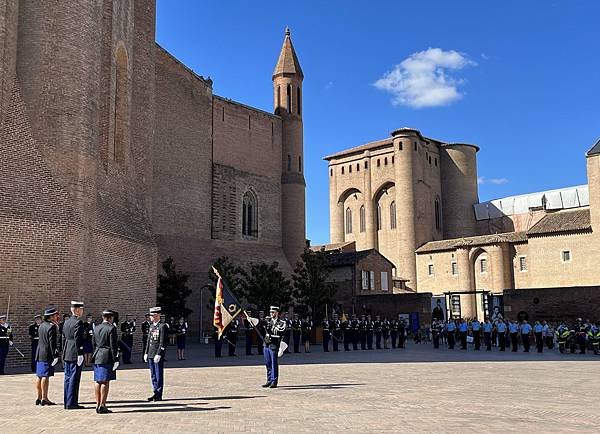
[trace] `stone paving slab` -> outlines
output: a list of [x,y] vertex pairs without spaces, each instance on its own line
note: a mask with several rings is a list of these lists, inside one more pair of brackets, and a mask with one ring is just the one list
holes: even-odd
[[[148,403],[144,399],[151,394],[148,370],[140,363],[119,372],[117,381],[112,384],[108,403],[114,414],[98,415],[94,413],[92,372],[88,370],[83,373],[80,397],[87,410],[65,411],[61,407],[35,407],[34,402],[33,374],[19,374],[0,377],[0,432],[117,432],[138,433],[158,429],[162,432],[346,432],[523,432],[530,429],[539,432],[600,432],[600,407],[598,403],[600,380],[600,356],[559,355],[555,352],[536,354],[435,350],[427,345],[414,345],[405,350],[328,353],[294,354],[285,356],[282,362],[280,387],[276,389],[261,389],[266,374],[258,356],[214,359],[207,348],[199,346],[191,348],[187,362],[177,362],[172,355],[167,363],[164,402]],[[57,373],[50,384],[50,398],[58,403],[62,402],[62,373]]]

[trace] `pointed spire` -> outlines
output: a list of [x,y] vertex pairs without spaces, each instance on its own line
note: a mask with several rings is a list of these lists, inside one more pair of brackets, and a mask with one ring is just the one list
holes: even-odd
[[273,74],[273,78],[279,75],[286,74],[297,74],[302,80],[303,76],[303,73],[291,40],[291,32],[288,26],[285,30],[285,36],[282,48],[275,68]]

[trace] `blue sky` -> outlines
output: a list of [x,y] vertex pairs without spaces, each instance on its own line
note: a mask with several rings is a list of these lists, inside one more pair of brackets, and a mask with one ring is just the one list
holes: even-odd
[[157,41],[197,73],[214,79],[214,93],[269,111],[273,110],[271,75],[282,43],[285,26],[289,27],[305,75],[304,94],[305,173],[307,182],[307,236],[315,245],[329,241],[327,164],[321,158],[327,154],[387,136],[395,128],[408,126],[420,129],[424,135],[448,141],[479,144],[478,167],[481,200],[587,183],[584,154],[600,136],[600,1],[593,1],[422,1],[302,1],[298,2],[157,0]]

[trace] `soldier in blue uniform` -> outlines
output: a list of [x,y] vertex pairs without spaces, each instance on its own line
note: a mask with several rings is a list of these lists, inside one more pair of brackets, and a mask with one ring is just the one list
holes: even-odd
[[[188,328],[188,324],[182,316],[178,321],[176,328],[176,334],[177,356],[177,360],[185,360],[186,337]],[[237,322],[236,324],[236,330],[237,328]]]
[[459,327],[459,333],[461,345],[461,349],[463,350],[467,350],[467,346],[468,324],[466,320],[466,319],[462,319],[460,322]]
[[373,322],[370,315],[367,315],[367,317],[365,327],[367,346],[368,350],[373,350],[373,334],[374,330],[373,326]]
[[455,337],[456,325],[453,319],[449,317],[446,327],[448,346],[449,349],[454,349],[455,341]]
[[360,337],[359,334],[359,321],[356,315],[354,313],[350,322],[351,338],[351,340],[354,352],[358,350],[358,345]]
[[323,321],[322,322],[322,339],[323,351],[325,352],[329,352],[330,329],[330,322],[327,317],[324,317]]
[[34,322],[29,326],[28,333],[31,343],[31,372],[35,373],[36,369],[36,365],[35,356],[37,349],[39,339],[38,330],[40,325],[42,321],[42,316],[38,314],[34,318]]
[[302,332],[302,323],[299,318],[297,314],[294,314],[294,316],[292,322],[292,333],[293,341],[294,353],[299,353],[300,351],[299,350],[300,340]]
[[341,323],[339,319],[337,314],[333,314],[333,318],[331,322],[332,343],[333,351],[339,351],[339,345],[341,341],[342,343],[343,337],[343,333]]
[[401,349],[405,348],[406,330],[406,326],[405,322],[403,318],[399,318],[398,323],[398,348],[402,348]]
[[153,395],[147,401],[161,401],[164,389],[164,356],[166,351],[167,337],[167,332],[165,324],[160,322],[161,307],[154,307],[149,310],[152,321],[147,346],[144,353],[144,361],[147,362],[150,370],[153,389]]
[[500,351],[505,351],[506,345],[506,335],[507,327],[503,319],[499,318],[496,322],[495,328],[496,330],[499,343]]
[[93,352],[93,332],[94,328],[93,317],[91,314],[86,315],[86,320],[83,324],[84,328],[84,362],[85,366],[90,366]]
[[13,344],[13,337],[12,330],[9,324],[6,323],[6,315],[0,315],[0,375],[5,375],[5,364],[9,349]]
[[518,335],[519,327],[516,321],[509,321],[508,330],[510,335],[511,347],[512,347],[511,351],[513,352],[517,352],[518,348]]
[[49,377],[54,376],[54,366],[58,363],[59,357],[58,334],[58,325],[56,324],[59,318],[59,313],[54,307],[47,307],[44,312],[44,320],[38,330],[39,340],[36,355],[36,388],[37,394],[36,405],[54,405],[56,404],[48,399]]
[[395,349],[397,347],[398,327],[398,320],[394,319],[393,319],[389,321],[390,325],[390,329],[391,343],[392,349]]
[[83,302],[75,301],[71,301],[71,311],[72,315],[65,321],[62,332],[63,336],[62,358],[64,366],[64,408],[69,410],[74,409],[83,409],[84,407],[79,405],[78,400],[81,375],[84,358],[84,350],[83,346],[84,336],[84,329],[83,322],[81,318],[84,311],[84,306]]
[[382,324],[379,315],[377,315],[373,324],[374,331],[375,335],[375,339],[376,349],[381,349],[382,328]]
[[481,338],[480,334],[481,330],[481,324],[477,319],[475,317],[471,323],[471,328],[474,345],[474,349],[476,350],[480,350],[481,342]]
[[362,316],[358,322],[358,331],[361,350],[365,350],[367,349],[366,338],[366,320],[364,315],[360,315]]
[[121,325],[121,340],[123,344],[123,364],[131,364],[131,358],[133,346],[134,338],[133,334],[136,330],[136,319],[130,319],[129,315],[126,315],[126,319]]
[[388,317],[385,317],[381,324],[382,324],[382,331],[383,345],[384,349],[389,349],[388,345],[388,341],[390,332],[390,324],[387,318]]
[[280,345],[286,326],[285,322],[279,319],[279,307],[275,306],[270,306],[270,318],[266,320],[265,324],[264,347],[264,357],[267,374],[267,382],[261,387],[277,388],[279,376],[278,373],[278,354]]
[[251,316],[251,312],[249,309],[245,314],[249,316],[243,318],[243,323],[245,331],[245,343],[246,355],[253,355],[252,350],[253,343],[254,329],[247,318]]
[[310,342],[313,324],[312,320],[311,320],[310,316],[306,316],[302,323],[301,327],[302,331],[302,340],[304,347],[305,353],[310,353]]
[[491,351],[492,343],[492,341],[491,336],[493,327],[491,322],[490,321],[488,317],[484,322],[483,326],[484,340],[486,347],[486,351]]
[[524,352],[529,352],[530,346],[530,337],[532,330],[532,328],[530,324],[529,324],[525,319],[522,324],[520,329],[521,333],[521,337],[524,349]]
[[536,321],[533,329],[536,343],[537,350],[538,354],[543,352],[544,342],[543,331],[544,329],[542,324],[538,321]]
[[119,359],[118,334],[117,329],[114,323],[115,312],[111,310],[107,309],[102,312],[103,322],[94,328],[93,333],[93,337],[94,351],[92,357],[94,372],[96,407],[96,413],[101,414],[113,413],[106,406],[107,399],[111,381],[116,379],[116,371],[119,365]]
[[237,344],[237,339],[239,323],[236,317],[229,325],[226,335],[228,343],[228,356],[232,357],[236,356],[235,352]]

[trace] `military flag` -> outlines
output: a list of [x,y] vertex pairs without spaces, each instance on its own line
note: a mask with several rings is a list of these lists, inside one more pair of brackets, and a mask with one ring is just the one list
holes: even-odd
[[231,292],[226,283],[222,278],[217,270],[213,267],[213,271],[218,278],[216,286],[215,302],[214,309],[213,324],[217,329],[218,339],[219,339],[229,324],[243,311],[240,303]]

